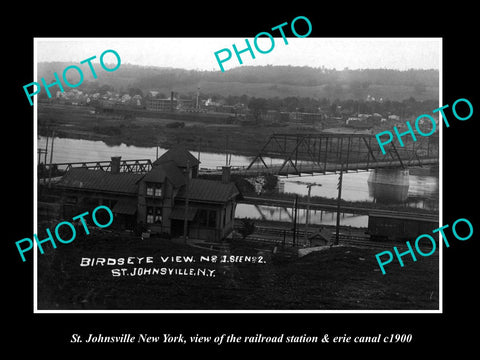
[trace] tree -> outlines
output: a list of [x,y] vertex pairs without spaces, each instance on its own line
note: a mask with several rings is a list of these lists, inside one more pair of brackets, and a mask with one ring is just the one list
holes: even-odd
[[102,85],[99,89],[99,93],[102,95],[106,94],[109,91],[114,91],[114,88],[112,86],[105,84],[106,85]]
[[244,239],[248,236],[254,233],[254,232],[256,228],[255,223],[256,222],[252,219],[245,218],[241,220],[242,224],[241,228],[239,230],[240,235],[241,233],[242,239]]
[[272,174],[268,174],[264,176],[265,180],[265,182],[263,186],[263,190],[267,192],[273,192],[276,188],[278,184],[278,177]]
[[265,112],[267,108],[266,106],[267,102],[266,99],[262,98],[251,98],[248,104],[248,107],[251,111],[254,118],[257,123],[261,120],[261,115]]
[[143,99],[143,93],[141,89],[137,88],[134,88],[132,87],[128,89],[128,94],[132,97],[136,95],[140,95]]
[[282,101],[283,107],[285,111],[292,112],[297,111],[300,105],[299,99],[297,97],[293,97],[289,96],[291,97],[285,97]]

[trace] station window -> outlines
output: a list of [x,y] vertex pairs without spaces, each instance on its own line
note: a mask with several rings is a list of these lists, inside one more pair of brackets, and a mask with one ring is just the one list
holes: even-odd
[[146,193],[147,196],[151,196],[160,197],[162,196],[162,184],[147,184]]
[[162,208],[155,208],[155,212],[154,223],[157,224],[161,224],[162,222]]
[[198,212],[198,219],[197,217],[200,226],[209,227],[216,227],[216,212],[217,211],[213,210],[200,209]]
[[161,224],[162,222],[162,208],[160,207],[147,207],[147,213],[146,222],[150,224]]
[[76,196],[67,196],[66,199],[66,203],[69,204],[77,204],[77,202],[78,200]]
[[147,214],[146,221],[147,223],[152,224],[154,223],[154,208],[152,207],[147,207]]

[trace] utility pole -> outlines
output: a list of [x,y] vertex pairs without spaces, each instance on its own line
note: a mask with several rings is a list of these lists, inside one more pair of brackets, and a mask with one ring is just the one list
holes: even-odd
[[47,153],[46,149],[39,149],[41,148],[37,149],[38,157],[37,161],[37,165],[39,165],[41,160],[41,154],[45,154],[45,158],[46,157],[46,153]]
[[45,156],[44,158],[44,162],[45,166],[47,164],[47,160],[48,146],[49,136],[47,136],[46,140],[45,149],[45,153],[44,151]]
[[199,96],[200,88],[198,85],[197,89],[196,100],[196,107],[195,107],[198,111],[199,107]]
[[294,203],[294,211],[293,228],[293,246],[297,245],[296,244],[296,236],[297,228],[296,230],[297,221],[297,217],[298,199],[298,195],[296,195]]
[[49,171],[48,187],[50,188],[51,186],[52,168],[53,154],[54,138],[55,134],[55,130],[53,130],[52,133],[51,150],[50,154]]
[[190,167],[188,159],[187,162],[186,186],[185,213],[184,214],[184,223],[183,234],[184,242],[186,245],[188,236],[187,237],[188,227],[188,214],[189,194],[190,174]]
[[225,166],[229,166],[228,153],[228,147],[229,139],[228,135],[226,135],[225,152],[226,157],[226,161]]
[[306,215],[305,230],[305,243],[308,244],[309,244],[308,235],[309,219],[310,209],[310,201],[311,191],[311,187],[315,185],[314,183],[311,183],[307,185],[308,190],[307,201]]
[[339,245],[339,238],[340,218],[340,209],[341,195],[343,176],[343,164],[342,162],[341,166],[338,184],[337,187],[338,190],[337,207],[336,230],[335,241],[335,245]]

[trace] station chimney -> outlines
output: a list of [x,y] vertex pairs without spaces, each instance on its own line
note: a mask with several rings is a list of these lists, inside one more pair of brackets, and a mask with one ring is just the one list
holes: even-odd
[[115,157],[111,157],[111,173],[118,174],[120,171],[121,156],[113,156]]
[[223,184],[227,184],[230,183],[231,176],[230,175],[231,171],[231,167],[229,166],[222,166],[222,182]]

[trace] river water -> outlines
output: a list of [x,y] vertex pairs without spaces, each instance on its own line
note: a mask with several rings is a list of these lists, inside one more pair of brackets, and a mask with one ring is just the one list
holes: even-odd
[[[55,138],[52,163],[95,161],[108,161],[113,156],[121,156],[123,160],[146,159],[155,160],[157,155],[160,156],[168,150],[160,148],[128,146],[124,144],[110,146],[101,141],[61,138]],[[409,183],[408,196],[403,205],[407,208],[415,207],[436,211],[439,207],[439,172],[428,169],[412,169],[409,176]],[[283,178],[279,178],[279,191],[307,196],[308,190],[307,184],[315,183],[311,188],[311,196],[317,196],[331,198],[337,198],[338,173],[329,175],[321,175]],[[342,199],[349,201],[360,201],[375,202],[376,200],[369,190],[367,182],[370,172],[364,172],[343,173]],[[246,204],[238,204],[236,216],[272,220],[291,221],[292,209],[266,206],[257,206]],[[214,169],[225,164],[225,154],[217,153],[201,153],[190,151],[201,161],[200,168]],[[318,211],[311,211],[311,223],[334,225],[336,217],[334,212]],[[342,225],[365,227],[368,220],[367,216],[344,214],[342,218]],[[237,155],[231,155],[230,166],[247,166],[253,158]],[[37,137],[37,149],[45,149],[46,143],[46,137]],[[267,164],[282,163],[281,159],[264,158]],[[299,210],[298,217],[300,223],[305,216],[305,210]],[[42,154],[39,161],[44,162],[45,158]],[[47,162],[50,162],[50,154],[47,154]]]

